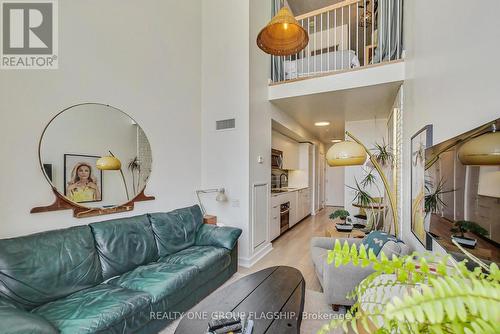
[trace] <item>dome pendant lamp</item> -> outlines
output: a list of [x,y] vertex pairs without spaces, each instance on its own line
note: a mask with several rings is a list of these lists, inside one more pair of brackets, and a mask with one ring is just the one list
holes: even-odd
[[500,131],[496,131],[495,125],[492,132],[481,135],[466,142],[459,148],[458,153],[459,160],[465,165],[474,165],[478,166],[493,165],[500,165]]
[[309,41],[309,37],[306,31],[297,21],[288,7],[283,7],[259,33],[257,39],[257,46],[266,53],[277,56],[287,56],[296,54],[305,48]]
[[330,149],[327,151],[326,158],[328,165],[332,167],[339,166],[346,166],[363,165],[367,159],[367,155],[365,149],[359,144],[355,142],[349,141],[342,141],[332,145]]

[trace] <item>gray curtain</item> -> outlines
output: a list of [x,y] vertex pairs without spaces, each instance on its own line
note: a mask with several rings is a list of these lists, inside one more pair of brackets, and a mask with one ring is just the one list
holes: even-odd
[[[275,56],[271,56],[272,61],[271,64],[272,70],[271,68],[272,81],[274,82],[283,81],[284,79],[284,67],[283,58],[281,57]],[[272,2],[272,16],[270,17],[274,17],[279,10],[284,6],[284,1],[282,0],[271,0]]]
[[377,47],[373,58],[372,63],[378,63],[382,61],[386,61],[398,59],[401,57],[401,53],[403,49],[403,29],[402,25],[403,19],[403,9],[402,11],[403,0],[378,0],[377,17],[377,24],[378,38]]

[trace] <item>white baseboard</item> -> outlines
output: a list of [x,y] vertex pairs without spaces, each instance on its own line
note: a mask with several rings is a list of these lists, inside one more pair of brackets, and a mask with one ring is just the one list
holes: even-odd
[[238,265],[246,268],[250,268],[251,267],[266,255],[273,250],[273,248],[271,243],[269,243],[258,251],[252,256],[248,258],[239,257],[238,260]]

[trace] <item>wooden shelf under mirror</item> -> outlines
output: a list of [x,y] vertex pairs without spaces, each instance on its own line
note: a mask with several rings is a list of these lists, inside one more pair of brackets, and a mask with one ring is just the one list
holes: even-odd
[[73,216],[77,218],[83,218],[129,211],[133,211],[135,202],[154,200],[155,196],[148,196],[144,194],[144,191],[140,192],[135,198],[125,204],[107,208],[91,208],[79,205],[70,201],[66,198],[58,193],[56,189],[52,188],[52,190],[55,196],[55,201],[51,205],[35,207],[31,209],[30,213],[38,213],[65,210],[73,210]]

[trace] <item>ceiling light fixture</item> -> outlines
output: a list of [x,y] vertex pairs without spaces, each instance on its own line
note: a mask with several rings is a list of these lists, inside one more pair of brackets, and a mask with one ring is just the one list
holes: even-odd
[[309,41],[309,37],[306,31],[297,21],[288,7],[283,7],[259,33],[257,39],[257,46],[266,53],[277,56],[287,56],[296,54],[305,48]]
[[334,143],[338,143],[342,141],[341,139],[332,139],[331,142]]
[[322,127],[330,125],[330,122],[328,121],[318,121],[320,122],[315,122],[314,125],[320,127]]

